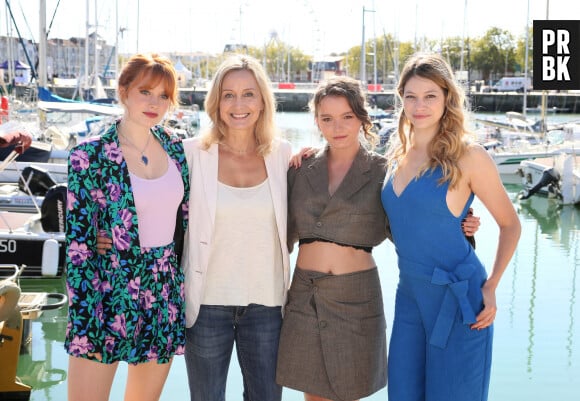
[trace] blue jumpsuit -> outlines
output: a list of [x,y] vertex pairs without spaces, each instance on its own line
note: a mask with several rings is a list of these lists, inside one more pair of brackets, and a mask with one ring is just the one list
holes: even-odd
[[460,224],[473,200],[472,193],[460,217],[455,217],[448,209],[446,201],[448,183],[438,184],[443,171],[438,167],[427,172],[418,179],[412,180],[398,197],[393,190],[392,175],[386,182],[381,194],[382,202],[388,217],[398,258],[399,280],[396,294],[394,320],[388,355],[388,387],[389,401],[487,401],[491,361],[493,326],[480,330],[471,330],[470,325],[483,307],[481,288],[487,277],[486,271],[463,234]]

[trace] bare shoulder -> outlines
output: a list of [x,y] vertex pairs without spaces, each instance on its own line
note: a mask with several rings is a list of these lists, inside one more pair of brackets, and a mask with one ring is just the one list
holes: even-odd
[[493,160],[485,148],[479,144],[475,143],[468,143],[465,154],[461,157],[460,164],[461,164],[467,167],[475,167],[479,168],[487,166],[490,166],[495,164]]

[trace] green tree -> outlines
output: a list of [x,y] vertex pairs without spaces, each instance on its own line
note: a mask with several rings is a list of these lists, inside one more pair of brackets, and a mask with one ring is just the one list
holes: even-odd
[[270,78],[273,82],[288,81],[294,81],[300,76],[305,75],[312,57],[306,55],[299,49],[291,46],[281,41],[272,39],[262,47],[248,47],[248,54],[249,54],[262,62]]
[[[516,69],[520,71],[524,75],[526,64],[525,66],[526,46],[526,36],[524,33],[517,41],[515,53]],[[533,28],[529,26],[528,32],[528,36],[527,40],[528,44],[528,76],[531,76],[533,65]]]
[[487,31],[483,37],[473,40],[473,45],[471,51],[472,68],[480,69],[485,80],[492,79],[496,79],[514,72],[515,58],[515,41],[512,34],[508,31],[496,27],[492,27]]

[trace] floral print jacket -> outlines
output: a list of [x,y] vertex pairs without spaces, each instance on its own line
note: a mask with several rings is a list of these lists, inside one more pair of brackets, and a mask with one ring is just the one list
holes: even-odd
[[[135,201],[133,196],[128,168],[120,150],[116,123],[99,137],[80,144],[70,151],[68,170],[67,227],[66,237],[67,251],[66,263],[69,298],[69,317],[74,320],[75,308],[85,309],[82,314],[86,316],[87,300],[98,296],[99,288],[118,266],[126,266],[137,265],[141,257]],[[189,173],[181,140],[158,125],[152,131],[181,173],[184,187],[184,194],[178,214],[176,232],[185,232],[188,222]],[[112,256],[105,258],[97,254],[96,247],[97,235],[100,231],[112,235],[113,245]]]

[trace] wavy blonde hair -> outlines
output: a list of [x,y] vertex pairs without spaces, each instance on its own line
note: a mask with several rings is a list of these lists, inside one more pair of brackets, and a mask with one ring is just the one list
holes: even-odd
[[[438,131],[429,145],[428,152],[430,159],[429,163],[420,171],[420,175],[439,166],[443,169],[443,176],[439,183],[449,181],[450,190],[454,188],[458,183],[461,177],[461,172],[458,166],[458,161],[465,153],[469,145],[465,124],[467,105],[464,91],[455,81],[452,69],[442,57],[436,54],[418,54],[411,57],[406,63],[402,71],[397,88],[397,92],[402,104],[405,85],[411,78],[416,76],[427,79],[435,83],[443,90],[445,98],[445,110],[440,122]],[[400,162],[407,153],[409,146],[409,140],[414,131],[413,125],[405,114],[403,106],[399,112],[398,135],[392,137],[386,154],[388,159],[389,175],[393,172],[394,166]]]
[[373,147],[377,144],[379,139],[377,134],[372,131],[373,125],[367,109],[366,97],[360,82],[352,78],[345,76],[337,76],[328,79],[320,84],[309,104],[310,109],[317,117],[321,101],[328,96],[344,97],[347,101],[355,116],[361,121],[362,133],[367,142]]
[[208,131],[203,134],[202,139],[203,146],[207,149],[213,144],[222,141],[227,132],[227,127],[220,116],[220,101],[223,82],[227,74],[232,71],[245,70],[251,72],[255,79],[262,97],[264,107],[257,121],[254,133],[255,139],[258,146],[257,151],[262,157],[271,152],[274,139],[279,135],[275,122],[276,103],[271,83],[264,69],[257,59],[247,55],[239,54],[234,54],[222,62],[216,72],[204,102],[204,108],[211,121],[211,125]]

